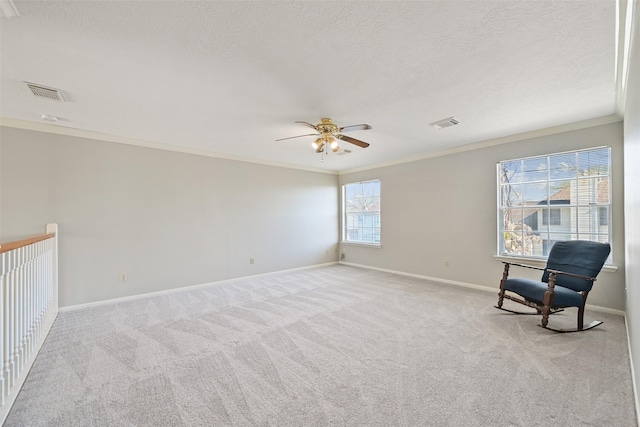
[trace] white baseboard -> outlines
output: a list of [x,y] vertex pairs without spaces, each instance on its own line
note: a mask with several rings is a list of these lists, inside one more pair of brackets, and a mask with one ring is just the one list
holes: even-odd
[[[371,266],[340,261],[339,264],[361,268],[391,273],[440,283],[474,289],[487,292],[496,293],[497,296],[498,289],[469,283],[434,277],[422,275],[400,271],[381,268]],[[587,304],[586,307],[590,310],[621,316],[625,316],[625,312],[621,310],[618,310],[605,307],[591,305]]]
[[[395,270],[387,269],[360,264],[339,261],[314,265],[247,276],[243,276],[224,280],[165,290],[99,301],[62,307],[59,308],[59,312],[63,312],[98,306],[108,304],[135,300],[148,297],[168,294],[196,289],[213,285],[217,285],[239,280],[276,274],[324,267],[339,264],[360,268],[385,272],[440,283],[468,288],[486,292],[497,293],[497,289],[465,282],[457,281]],[[597,306],[587,304],[587,308],[594,311],[607,313],[625,317],[625,312],[620,310]]]
[[219,285],[240,280],[290,272],[312,269],[334,265],[338,264],[338,261],[327,263],[276,271],[247,276],[244,276],[206,283],[152,292],[123,297],[93,302],[62,307],[59,308],[59,312],[64,312],[77,310],[92,307],[115,303],[131,301],[144,298],[175,293],[180,292],[193,290],[214,285]]
[[469,288],[471,288],[487,292],[496,292],[497,295],[497,289],[490,288],[485,286],[477,285],[469,283],[456,281],[417,274],[394,270],[381,268],[365,265],[341,261],[338,263],[345,265],[361,268],[385,272],[410,277],[431,281]]

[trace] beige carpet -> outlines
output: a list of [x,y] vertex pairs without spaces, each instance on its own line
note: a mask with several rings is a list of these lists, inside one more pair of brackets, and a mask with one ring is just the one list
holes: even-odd
[[[585,320],[602,319],[606,323],[590,332],[560,335],[537,327],[538,317],[512,315],[493,308],[498,295],[395,275],[340,265],[242,280],[189,291],[61,313],[58,318],[6,422],[6,426],[512,426],[636,426],[624,320],[620,317],[586,310]],[[575,310],[551,317],[556,326],[573,326]],[[496,266],[496,287],[502,271]]]

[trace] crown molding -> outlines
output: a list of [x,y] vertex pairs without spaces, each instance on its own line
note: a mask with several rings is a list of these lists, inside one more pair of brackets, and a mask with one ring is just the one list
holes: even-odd
[[4,117],[0,117],[0,126],[16,128],[35,131],[131,145],[162,150],[256,164],[334,175],[342,175],[386,167],[464,152],[544,136],[619,122],[623,120],[617,113],[607,116],[526,132],[464,145],[447,150],[429,153],[341,171],[320,169],[238,156],[229,155],[201,149],[190,148],[120,136],[57,125]]
[[33,131],[76,137],[148,148],[194,155],[209,157],[255,164],[313,172],[333,175],[337,175],[339,171],[307,167],[284,163],[218,153],[213,151],[193,148],[175,146],[175,145],[119,136],[98,132],[63,126],[4,117],[0,117],[0,126],[15,128]]
[[547,128],[545,128],[511,135],[472,143],[446,150],[429,153],[363,167],[339,171],[337,175],[342,175],[369,170],[409,163],[426,159],[445,156],[489,147],[533,138],[557,134],[569,131],[577,130],[614,123],[622,121],[622,118],[616,114],[606,116]]
[[615,36],[616,48],[615,72],[616,104],[616,114],[623,118],[628,84],[628,79],[630,50],[632,42],[632,33],[634,25],[634,20],[637,20],[636,15],[636,9],[640,6],[638,0],[616,0],[616,32]]

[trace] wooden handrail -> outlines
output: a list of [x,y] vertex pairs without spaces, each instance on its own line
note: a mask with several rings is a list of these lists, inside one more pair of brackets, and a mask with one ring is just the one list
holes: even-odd
[[55,237],[55,233],[47,233],[49,234],[44,234],[31,237],[16,241],[2,244],[0,246],[0,253],[8,252],[8,251],[20,248],[35,243]]

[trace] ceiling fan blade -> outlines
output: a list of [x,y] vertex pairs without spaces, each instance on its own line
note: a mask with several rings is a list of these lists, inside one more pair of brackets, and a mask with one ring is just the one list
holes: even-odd
[[335,137],[345,141],[363,148],[367,148],[370,144],[348,136],[344,135],[335,135]]
[[369,130],[373,128],[370,125],[366,124],[359,124],[357,125],[352,125],[343,127],[338,130],[341,132],[345,132],[357,130]]
[[316,126],[304,121],[295,121],[295,123],[298,123],[303,124],[307,126],[317,130],[317,127]]
[[275,141],[280,141],[297,138],[309,136],[316,136],[319,134],[304,134],[306,135],[302,135],[290,137],[278,139]]

